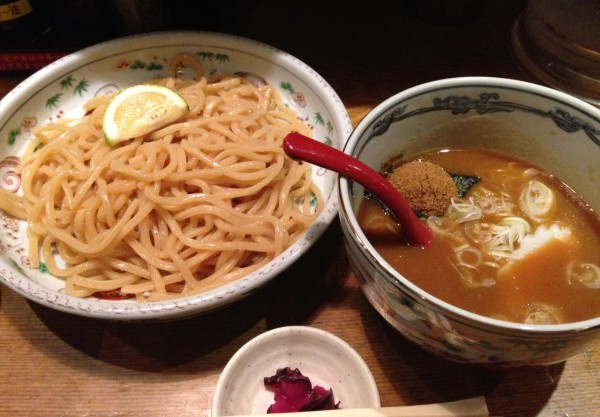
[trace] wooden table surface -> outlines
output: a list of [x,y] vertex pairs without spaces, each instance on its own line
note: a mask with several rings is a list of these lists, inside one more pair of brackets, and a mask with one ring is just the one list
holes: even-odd
[[[219,374],[232,355],[245,343],[266,330],[289,325],[307,325],[330,331],[350,343],[362,356],[374,374],[383,406],[420,404],[455,400],[484,395],[492,414],[510,417],[550,416],[555,417],[600,416],[600,346],[557,365],[500,371],[492,371],[448,362],[429,355],[405,340],[379,317],[360,291],[345,256],[339,227],[336,221],[311,251],[280,277],[257,293],[229,307],[207,315],[170,323],[128,324],[92,320],[57,312],[27,301],[6,287],[0,285],[0,416],[209,416],[212,397]],[[355,125],[377,103],[397,92],[420,83],[453,76],[480,75],[527,79],[511,58],[509,38],[511,26],[524,6],[524,1],[482,1],[476,15],[457,24],[438,23],[419,17],[402,1],[373,0],[339,3],[309,1],[233,3],[238,8],[222,12],[220,29],[266,42],[293,54],[319,72],[341,96]],[[25,78],[29,74],[0,74],[0,98]],[[444,1],[427,1],[438,7],[432,11],[439,16]],[[454,2],[473,7],[473,1]]]

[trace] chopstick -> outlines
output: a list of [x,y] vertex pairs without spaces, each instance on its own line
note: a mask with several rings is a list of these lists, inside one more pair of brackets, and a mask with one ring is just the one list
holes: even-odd
[[[314,411],[269,414],[270,417],[489,417],[489,412],[483,396],[468,399],[442,403],[422,405],[372,408],[338,409],[334,410]],[[238,417],[251,417],[249,416],[235,416]]]

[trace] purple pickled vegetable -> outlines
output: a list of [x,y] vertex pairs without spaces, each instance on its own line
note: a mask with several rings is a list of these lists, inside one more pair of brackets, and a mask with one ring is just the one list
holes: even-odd
[[328,390],[318,385],[313,386],[309,378],[305,376],[297,369],[285,368],[277,369],[276,375],[264,378],[264,385],[274,390],[274,403],[268,407],[267,413],[282,413],[303,411],[324,410],[335,409],[339,408],[339,402],[335,403],[334,397],[332,389]]

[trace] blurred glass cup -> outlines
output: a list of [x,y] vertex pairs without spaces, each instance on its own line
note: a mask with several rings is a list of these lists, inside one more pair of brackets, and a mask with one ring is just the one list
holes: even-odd
[[600,0],[530,0],[526,8],[514,24],[511,36],[512,49],[516,59],[525,72],[535,79],[552,87],[578,97],[600,108]]

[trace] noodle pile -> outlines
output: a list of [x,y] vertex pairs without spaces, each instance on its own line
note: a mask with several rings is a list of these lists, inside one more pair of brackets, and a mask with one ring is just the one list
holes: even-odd
[[184,296],[208,290],[240,278],[268,263],[294,242],[313,222],[321,207],[322,196],[311,180],[310,165],[288,159],[282,148],[283,137],[293,130],[309,136],[312,132],[281,100],[276,90],[270,86],[256,87],[239,77],[229,76],[210,81],[205,77],[190,82],[171,77],[152,82],[178,91],[189,103],[191,112],[175,123],[149,134],[111,148],[104,141],[101,118],[112,95],[93,98],[85,104],[86,115],[80,119],[47,124],[34,131],[36,139],[21,164],[23,203],[25,208],[32,265],[38,266],[42,259],[51,274],[66,279],[66,293],[83,297],[103,291],[135,295],[139,301],[153,301]]

